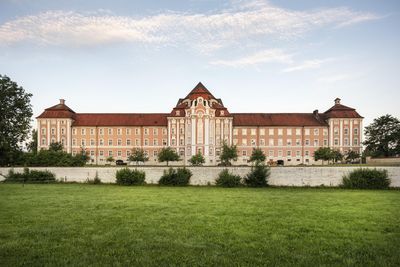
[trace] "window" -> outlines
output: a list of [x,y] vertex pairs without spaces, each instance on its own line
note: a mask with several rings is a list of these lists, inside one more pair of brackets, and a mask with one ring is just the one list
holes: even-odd
[[131,130],[132,129],[128,128],[126,130],[126,135],[131,135]]
[[305,151],[305,156],[309,156],[310,154],[308,150]]
[[328,135],[328,129],[323,129],[323,135],[326,136]]
[[237,145],[238,143],[238,139],[234,138],[236,139],[233,139],[233,145]]
[[324,139],[324,146],[328,146],[328,140],[326,139]]
[[291,157],[292,153],[291,155],[291,150],[287,150],[287,156],[290,157]]
[[135,128],[135,135],[139,135],[140,133],[139,132],[139,128]]
[[299,136],[301,135],[301,130],[302,129],[298,128],[296,130],[296,135]]
[[113,145],[113,140],[111,139],[108,140],[108,145],[111,146]]
[[102,146],[104,145],[104,139],[100,139],[99,141],[99,145]]
[[95,155],[95,151],[93,150],[91,150],[90,153],[91,156],[94,156]]
[[122,140],[120,139],[117,140],[117,145],[120,146],[122,145]]
[[172,126],[171,131],[171,132],[174,136],[176,132],[175,126]]
[[117,156],[120,157],[122,156],[122,151],[120,150],[117,151]]
[[358,135],[358,128],[354,128],[354,135]]
[[167,135],[167,129],[165,128],[164,127],[162,131],[164,131],[162,133],[164,134],[162,135]]
[[302,151],[298,150],[296,152],[296,157],[300,157],[301,156],[301,152]]
[[251,144],[252,146],[256,146],[256,140],[255,139],[251,139]]
[[149,140],[148,139],[144,139],[144,146],[148,146],[149,144]]
[[180,134],[183,135],[184,133],[184,128],[182,126],[180,129]]
[[283,129],[278,129],[278,135],[283,135]]
[[247,156],[247,151],[245,150],[242,151],[242,156]]
[[122,135],[122,130],[123,129],[119,128],[117,130],[117,135]]
[[95,144],[95,140],[94,139],[90,139],[90,146],[94,146]]
[[308,135],[306,136],[310,135],[310,129],[305,129],[305,135]]
[[155,139],[153,141],[153,146],[158,146],[158,141],[159,140]]
[[308,139],[305,140],[305,145],[308,146],[310,145],[310,140]]
[[358,144],[358,138],[354,138],[354,145],[357,146]]
[[270,146],[274,146],[274,140],[273,139],[269,139],[269,144]]
[[126,145],[129,146],[131,146],[131,140],[129,139],[126,140]]
[[156,157],[158,157],[158,151],[156,150],[153,151],[153,156]]
[[184,144],[184,139],[182,138],[180,138],[180,146],[183,146]]
[[113,153],[110,149],[108,152],[108,156],[110,157],[113,156]]
[[64,135],[65,133],[65,128],[61,128],[61,134]]
[[274,151],[272,150],[269,151],[269,156],[272,157],[274,157]]
[[336,127],[334,129],[334,134],[337,135],[339,134],[339,129],[340,128]]
[[287,139],[287,146],[292,146],[292,140],[291,139]]
[[42,128],[41,130],[41,134],[44,135],[46,134],[46,128]]
[[274,129],[269,129],[269,135],[274,135]]
[[99,129],[99,134],[102,135],[104,134],[104,129],[102,128]]
[[46,139],[44,138],[42,138],[42,142],[41,143],[42,145],[46,145]]
[[82,128],[81,131],[81,135],[86,135],[86,129]]
[[339,145],[339,141],[336,137],[334,140],[334,145],[337,146]]
[[287,129],[287,135],[292,135],[292,129]]
[[104,156],[104,151],[102,150],[100,150],[99,153],[100,156]]
[[51,128],[51,135],[55,135],[55,128]]
[[165,146],[167,146],[167,140],[165,139],[162,140],[162,145]]
[[77,140],[76,139],[72,139],[72,145],[75,146],[77,145]]
[[233,135],[238,135],[238,129],[234,129],[233,131]]
[[318,139],[314,139],[314,146],[319,146],[319,140]]
[[319,135],[319,129],[314,129],[314,135]]
[[77,133],[77,132],[76,128],[73,128],[72,131],[73,135],[76,135]]
[[158,135],[158,130],[159,129],[155,128],[153,130],[153,135]]
[[281,151],[280,149],[278,152],[278,157],[282,157],[283,153],[282,149]]
[[114,129],[110,128],[108,130],[108,135],[112,135],[113,134],[113,130]]
[[85,146],[86,145],[86,141],[87,140],[83,139],[81,141],[81,146]]
[[301,144],[301,140],[300,139],[296,139],[296,146],[300,146]]
[[126,151],[126,156],[129,157],[131,156],[131,151],[129,150]]
[[242,135],[247,135],[247,129],[242,129]]
[[344,145],[347,146],[349,145],[349,142],[348,138],[344,138]]
[[260,144],[261,146],[265,146],[265,139],[260,139]]
[[94,135],[95,133],[94,129],[90,129],[90,135]]
[[171,141],[171,145],[174,146],[176,146],[176,139],[173,138]]
[[242,139],[242,145],[247,145],[247,139]]
[[260,135],[263,136],[265,135],[265,129],[260,129]]
[[254,136],[256,135],[256,129],[251,129],[251,135]]
[[349,129],[348,128],[344,128],[344,135],[348,135],[349,133]]
[[135,144],[136,146],[140,146],[140,140],[139,139],[135,139]]
[[278,139],[278,146],[283,146],[283,139]]

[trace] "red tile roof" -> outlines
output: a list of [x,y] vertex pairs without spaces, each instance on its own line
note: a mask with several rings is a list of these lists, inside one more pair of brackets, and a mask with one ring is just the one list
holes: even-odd
[[335,105],[325,112],[324,111],[324,116],[327,118],[364,118],[358,114],[355,109],[341,104],[339,103],[335,104]]
[[200,82],[195,86],[195,88],[184,98],[186,99],[190,99],[192,100],[196,98],[201,96],[202,97],[205,99],[209,100],[210,99],[215,99],[215,98],[205,86]]
[[313,113],[231,113],[231,116],[233,116],[233,126],[294,126],[298,127],[303,126],[328,126],[326,122],[321,118],[316,118]]
[[60,103],[56,105],[46,109],[45,110],[42,114],[37,117],[38,118],[74,118],[76,113],[66,105],[64,103],[64,99],[63,102]]
[[109,113],[105,114],[81,113],[76,115],[74,123],[73,121],[73,126],[160,126],[167,127],[168,124],[167,119],[168,114],[163,113],[135,114],[121,113],[123,114],[113,114]]

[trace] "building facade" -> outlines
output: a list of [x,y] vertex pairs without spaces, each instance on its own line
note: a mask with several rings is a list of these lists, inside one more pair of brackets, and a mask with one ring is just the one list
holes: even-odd
[[112,114],[76,113],[66,105],[63,99],[56,105],[46,109],[37,119],[39,149],[48,149],[50,142],[61,142],[68,153],[77,154],[83,149],[89,153],[91,164],[105,164],[107,157],[111,156],[116,160],[120,159],[126,162],[133,149],[139,148],[144,150],[149,158],[149,165],[158,164],[157,160],[158,152],[164,147],[170,146],[177,151],[182,160],[179,164],[187,164],[189,159],[198,152],[202,153],[206,160],[206,165],[218,165],[223,142],[237,145],[239,159],[233,164],[240,165],[246,165],[254,148],[263,149],[268,161],[284,160],[285,165],[316,164],[313,159],[314,151],[320,147],[330,147],[345,153],[351,150],[361,152],[363,117],[358,114],[355,109],[342,105],[339,98],[335,99],[335,105],[322,114],[316,110],[311,113],[230,113],[221,100],[213,96],[203,84],[199,83],[185,98],[179,99],[177,104],[170,113],[135,114]]

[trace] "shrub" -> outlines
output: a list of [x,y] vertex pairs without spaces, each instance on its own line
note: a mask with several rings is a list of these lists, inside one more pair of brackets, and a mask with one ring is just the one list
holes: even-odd
[[230,173],[228,169],[224,169],[224,170],[220,172],[217,179],[216,180],[216,185],[222,187],[239,187],[241,184],[241,178],[239,175],[235,175],[231,173]]
[[22,173],[17,173],[12,169],[11,169],[6,177],[6,178],[5,182],[26,183],[52,183],[56,181],[55,179],[55,175],[51,172],[46,170],[45,171],[41,171],[35,170],[30,171],[29,168],[24,168],[24,172]]
[[163,175],[160,179],[159,181],[159,185],[176,186],[186,186],[189,184],[192,173],[191,171],[185,168],[179,168],[176,170],[172,168],[170,168],[166,171],[164,171]]
[[121,169],[116,172],[116,183],[120,185],[125,185],[129,186],[134,185],[141,185],[145,183],[145,172],[137,170],[131,170],[128,168],[123,168],[125,169]]
[[251,187],[264,187],[268,186],[268,179],[270,175],[270,168],[266,166],[263,164],[256,164],[252,169],[250,173],[245,176],[244,180],[245,184]]
[[96,170],[96,174],[93,180],[88,178],[86,182],[86,183],[90,184],[94,184],[95,185],[103,183],[101,181],[101,180],[98,175],[98,173]]
[[342,187],[346,188],[355,189],[385,189],[389,188],[390,184],[390,179],[388,178],[388,174],[387,170],[379,169],[373,169],[362,168],[351,171],[348,175],[344,175],[342,182]]

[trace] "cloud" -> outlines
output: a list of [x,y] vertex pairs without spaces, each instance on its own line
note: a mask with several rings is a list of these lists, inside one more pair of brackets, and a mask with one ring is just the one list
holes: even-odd
[[242,67],[261,64],[271,62],[284,63],[288,64],[292,62],[292,55],[286,53],[280,49],[265,49],[267,50],[260,51],[251,55],[243,57],[238,59],[230,60],[218,60],[210,62],[210,64],[215,65],[219,65],[233,67]]
[[284,69],[283,72],[288,72],[301,71],[309,69],[314,69],[319,68],[325,63],[334,60],[334,59],[329,58],[327,59],[321,59],[307,60],[305,61],[301,64],[294,66],[289,67]]
[[319,82],[326,83],[333,83],[345,80],[348,80],[354,78],[354,76],[346,74],[338,74],[334,75],[320,77],[317,81]]
[[39,45],[74,46],[91,46],[125,42],[144,45],[181,46],[183,45],[205,53],[230,46],[234,46],[241,42],[248,40],[263,42],[267,38],[274,40],[301,37],[304,33],[324,27],[342,27],[361,22],[378,18],[375,14],[363,12],[355,12],[347,8],[329,8],[306,11],[295,11],[275,6],[263,1],[238,1],[228,9],[205,13],[164,12],[154,15],[140,17],[120,16],[107,12],[98,12],[82,13],[70,11],[49,11],[33,15],[17,18],[0,25],[0,44],[7,45],[23,42],[29,42]]

